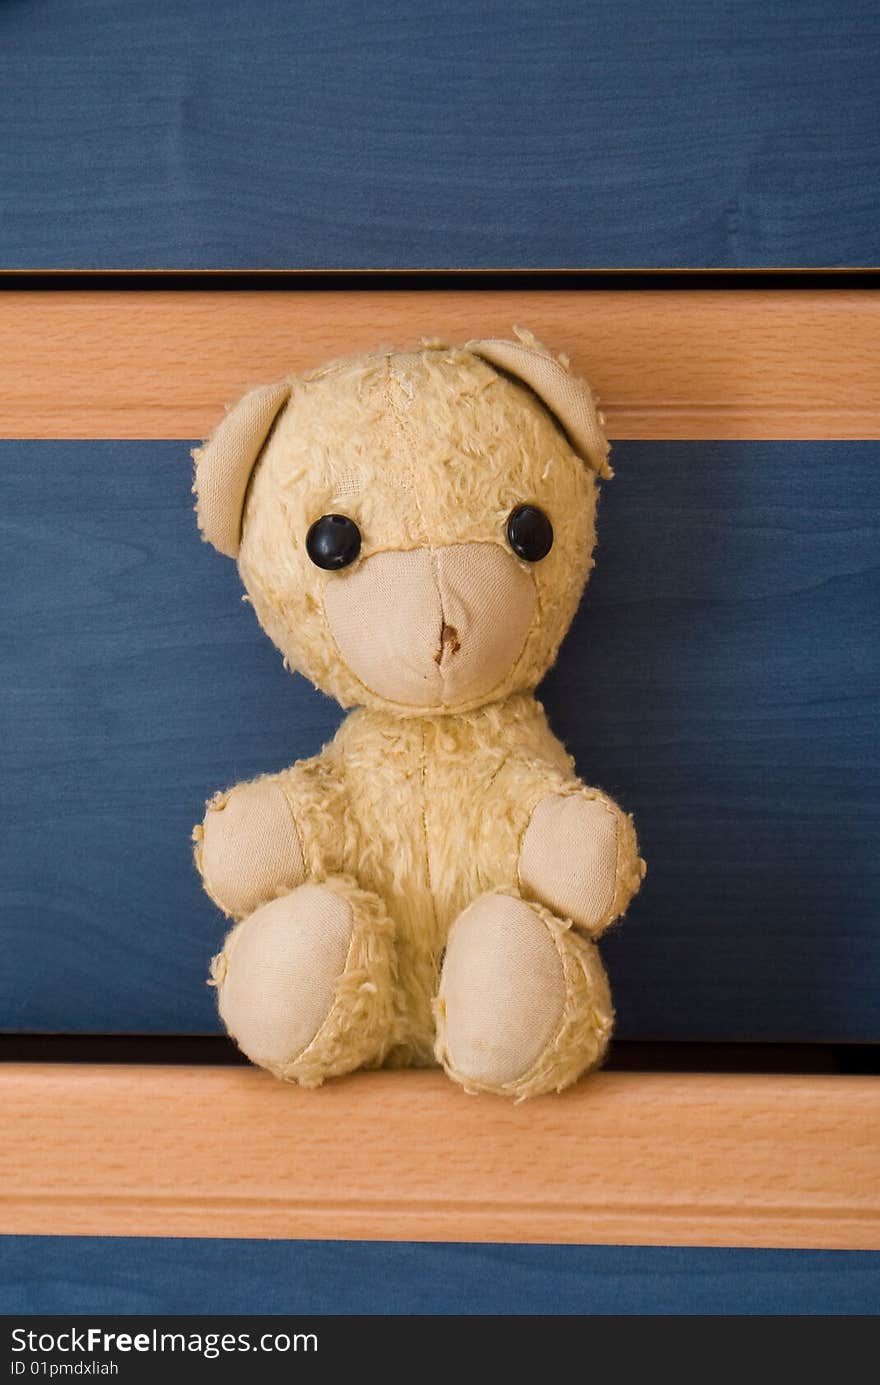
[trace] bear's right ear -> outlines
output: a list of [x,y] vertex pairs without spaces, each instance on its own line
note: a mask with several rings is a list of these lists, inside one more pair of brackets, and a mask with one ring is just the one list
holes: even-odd
[[193,491],[196,496],[196,513],[203,536],[221,553],[236,559],[240,549],[242,515],[247,488],[255,464],[278,414],[291,394],[291,381],[285,381],[252,390],[230,409],[207,441],[192,452],[195,468]]

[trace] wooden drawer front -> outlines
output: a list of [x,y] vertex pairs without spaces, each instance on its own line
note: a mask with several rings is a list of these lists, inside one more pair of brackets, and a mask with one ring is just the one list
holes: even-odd
[[875,400],[879,300],[870,294],[381,294],[78,294],[0,298],[0,459],[4,482],[5,641],[0,788],[3,797],[0,1028],[25,1031],[212,1032],[216,1024],[204,970],[223,923],[200,891],[189,860],[189,830],[214,788],[315,752],[337,723],[337,707],[288,674],[240,600],[236,570],[199,541],[191,511],[189,446],[245,386],[367,342],[507,330],[513,318],[534,326],[595,379],[611,419],[617,477],[603,492],[597,571],[558,666],[545,683],[545,702],[585,776],[618,796],[637,816],[650,877],[626,924],[605,946],[624,1038],[880,1041],[877,827],[877,563],[880,451]]
[[610,0],[472,4],[472,0],[447,0],[429,11],[395,0],[378,7],[313,0],[260,0],[260,24],[247,24],[236,0],[193,0],[126,7],[55,0],[50,4],[0,6],[0,128],[8,132],[0,150],[3,227],[0,254],[4,267],[460,267],[876,265],[880,259],[877,122],[879,17],[871,0],[746,0],[703,7],[684,0],[618,5]]

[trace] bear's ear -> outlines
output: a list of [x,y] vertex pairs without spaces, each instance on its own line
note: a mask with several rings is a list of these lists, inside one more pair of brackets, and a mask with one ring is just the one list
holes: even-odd
[[605,437],[592,393],[588,385],[570,373],[567,366],[525,330],[515,328],[519,341],[493,339],[469,341],[465,348],[528,386],[557,419],[574,449],[599,476],[609,477],[613,474],[608,462],[609,445]]
[[251,473],[278,414],[292,392],[290,380],[252,390],[231,408],[207,441],[192,452],[195,468],[193,491],[196,496],[196,513],[203,536],[221,553],[236,559],[240,547],[243,506]]

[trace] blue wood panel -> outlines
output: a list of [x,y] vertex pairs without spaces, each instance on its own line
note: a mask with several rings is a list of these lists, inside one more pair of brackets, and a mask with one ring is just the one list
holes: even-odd
[[8,1237],[0,1239],[0,1314],[465,1314],[645,1315],[655,1314],[873,1314],[880,1310],[880,1253],[857,1252],[524,1245],[421,1244],[112,1238]]
[[[637,1039],[880,1041],[878,800],[880,443],[642,442],[615,448],[616,479],[602,491],[598,569],[544,695],[554,725],[576,754],[581,773],[635,811],[650,875],[626,922],[603,945],[615,989],[621,1037]],[[338,723],[337,706],[289,674],[243,603],[236,568],[198,540],[185,442],[0,442],[3,501],[0,738],[0,1028],[19,1031],[211,1032],[216,1023],[204,969],[224,930],[221,917],[201,892],[190,860],[189,831],[213,789],[316,752]]]
[[329,7],[321,0],[262,0],[256,19],[236,0],[154,0],[148,6],[109,0],[43,0],[0,5],[0,264],[5,267],[731,267],[876,265],[880,259],[880,10],[873,0],[702,0],[589,0],[448,0],[432,8],[394,0],[372,7],[350,0]]

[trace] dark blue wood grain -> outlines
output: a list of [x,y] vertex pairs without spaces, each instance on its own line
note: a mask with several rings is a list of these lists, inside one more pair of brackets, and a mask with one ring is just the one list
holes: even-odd
[[394,0],[373,7],[358,0],[263,0],[253,16],[236,0],[155,0],[147,6],[110,0],[8,0],[0,8],[0,262],[3,267],[731,267],[876,265],[880,259],[880,10],[874,0],[702,0],[485,0],[449,0],[432,8]]
[[[604,943],[618,1006],[620,1036],[633,1039],[880,1041],[878,796],[880,443],[643,443],[616,446],[616,479],[602,491],[598,569],[544,695],[554,725],[576,753],[581,773],[636,812],[649,877],[624,926]],[[201,892],[190,861],[189,831],[213,789],[314,753],[338,723],[337,707],[289,674],[241,601],[236,568],[199,541],[191,509],[190,470],[185,442],[0,442],[3,604],[0,769],[0,1028],[17,1031],[206,1032],[216,1027],[205,967],[223,932],[222,919]]]
[[880,1308],[880,1253],[859,1252],[524,1245],[419,1244],[118,1238],[0,1237],[0,1314],[26,1314],[289,1314],[634,1315],[657,1314],[875,1314]]
[[557,731],[575,752],[583,778],[599,783],[634,811],[650,876],[624,927],[608,936],[603,948],[615,986],[622,1038],[880,1039],[880,472],[878,443],[620,443],[614,453],[619,470],[600,504],[598,567],[560,661],[545,684],[545,699]]

